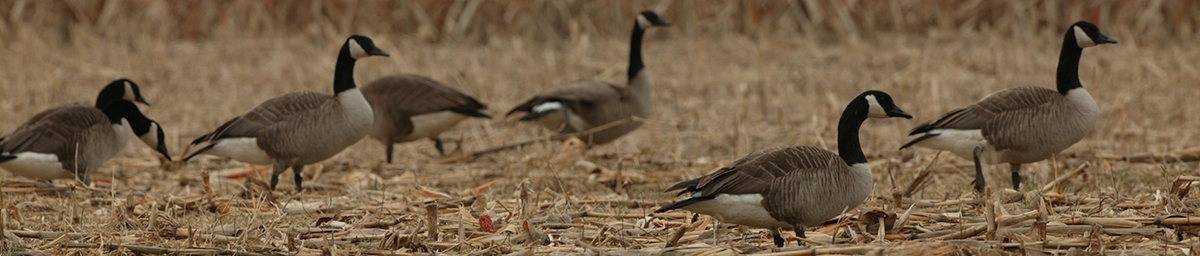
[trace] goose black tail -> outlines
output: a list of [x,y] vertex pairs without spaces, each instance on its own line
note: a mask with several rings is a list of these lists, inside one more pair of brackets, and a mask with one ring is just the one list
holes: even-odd
[[703,201],[710,200],[715,197],[691,197],[681,201],[676,202],[658,209],[653,212],[656,213],[660,213],[665,212],[670,210],[679,209],[685,207],[689,205]]
[[18,158],[14,155],[11,155],[7,153],[0,153],[0,163],[1,163]]
[[490,119],[493,117],[479,111],[479,109],[451,109],[451,111],[457,113],[471,117],[484,118]]
[[196,151],[191,153],[182,159],[182,162],[186,162],[192,158],[204,152],[213,148],[214,144],[210,144]]
[[926,133],[922,135],[922,136],[912,140],[904,144],[900,147],[900,149],[904,149],[909,147],[917,143],[926,139],[934,137],[939,135],[940,134],[932,133]]

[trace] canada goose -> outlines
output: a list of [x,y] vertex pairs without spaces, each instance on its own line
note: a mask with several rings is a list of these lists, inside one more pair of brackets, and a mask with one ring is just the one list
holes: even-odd
[[[545,128],[565,133],[578,132],[633,116],[645,118],[652,114],[650,81],[644,70],[641,51],[641,43],[645,29],[657,26],[667,26],[671,24],[652,11],[642,11],[636,18],[631,40],[627,87],[622,87],[594,80],[582,80],[573,82],[537,95],[509,111],[506,115],[511,115],[516,112],[527,112],[521,121],[536,121]],[[580,138],[591,144],[605,144],[639,127],[640,122],[630,122],[592,134],[589,138]]]
[[308,91],[291,92],[271,98],[245,113],[225,123],[212,132],[193,140],[192,147],[206,141],[210,144],[184,157],[184,162],[201,153],[231,158],[243,162],[262,165],[273,164],[273,172],[270,185],[273,190],[276,186],[279,174],[292,167],[297,191],[302,189],[302,172],[303,166],[327,159],[360,140],[365,136],[373,122],[373,111],[355,84],[352,76],[356,59],[372,56],[390,56],[374,45],[372,40],[366,36],[354,35],[348,38],[340,50],[335,69],[332,95]]
[[872,173],[860,146],[858,131],[867,118],[912,117],[893,103],[893,99],[884,92],[871,90],[864,92],[853,99],[844,110],[838,125],[838,154],[813,146],[787,146],[762,150],[746,156],[706,176],[678,183],[665,191],[683,190],[678,195],[691,194],[688,198],[660,208],[655,213],[679,209],[710,215],[723,222],[770,229],[776,246],[782,247],[785,243],[778,229],[793,229],[798,237],[805,237],[804,228],[822,223],[858,205],[869,195],[873,185]]
[[1117,42],[1102,33],[1094,24],[1084,21],[1080,21],[1073,24],[1065,33],[1057,73],[1057,91],[1037,86],[1020,86],[996,92],[971,105],[948,112],[938,118],[916,126],[909,135],[922,135],[902,145],[901,149],[914,145],[934,149],[950,151],[961,157],[974,160],[976,168],[975,189],[981,193],[986,186],[980,163],[1009,163],[1012,177],[1013,189],[1019,189],[1021,164],[1044,160],[1078,142],[1094,128],[1099,111],[1097,104],[1090,94],[1083,88],[1078,77],[1078,65],[1082,49],[1100,44]]
[[[150,105],[142,95],[137,84],[130,80],[125,78],[121,78],[111,82],[102,89],[96,98],[95,108],[102,109],[113,102],[123,100],[131,102],[139,102],[148,105]],[[168,161],[172,160],[165,146],[164,134],[160,126],[156,121],[146,118],[144,123],[141,119],[130,120],[131,128],[141,141],[147,145],[153,148],[164,157]],[[31,118],[27,123],[39,122],[39,118],[44,117],[49,115],[49,111],[45,111]],[[5,136],[0,136],[0,142],[7,138],[8,134],[3,135]]]
[[[132,122],[144,124],[150,121],[130,101],[114,101],[101,110],[93,107],[78,105],[57,107],[43,111],[27,122],[15,129],[4,141],[0,141],[0,167],[18,176],[44,180],[75,178],[86,184],[90,184],[90,173],[95,170],[124,147],[130,135],[129,130]],[[160,153],[167,156],[167,152],[160,149]]]
[[438,137],[440,133],[447,130],[468,117],[492,118],[480,111],[488,108],[471,96],[427,77],[409,74],[397,74],[376,79],[362,88],[362,92],[374,111],[375,122],[368,134],[386,145],[387,162],[392,163],[394,143],[402,143],[424,138],[428,138],[434,141],[439,154],[445,155],[443,143]]

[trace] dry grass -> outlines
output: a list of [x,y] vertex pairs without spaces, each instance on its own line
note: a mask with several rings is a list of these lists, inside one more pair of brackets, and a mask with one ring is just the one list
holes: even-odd
[[[779,21],[798,13],[765,12],[762,33],[750,33],[734,15],[703,19],[704,10],[726,8],[741,14],[751,6],[792,5],[777,2],[686,6],[678,2],[627,3],[623,1],[571,2],[566,10],[606,9],[586,17],[596,29],[538,34],[539,18],[512,18],[513,24],[482,25],[504,15],[472,18],[467,32],[447,37],[441,28],[424,37],[409,27],[383,25],[352,29],[375,20],[363,3],[349,19],[333,11],[347,2],[321,2],[297,7],[331,6],[306,23],[268,15],[259,28],[221,22],[253,15],[216,15],[210,20],[164,23],[137,15],[114,15],[109,21],[132,29],[101,28],[95,21],[54,23],[63,16],[48,2],[1,1],[0,72],[0,130],[9,130],[47,106],[93,100],[98,89],[113,78],[128,77],[139,83],[153,105],[143,110],[166,126],[169,150],[179,156],[186,142],[274,95],[295,90],[330,91],[335,50],[349,31],[366,33],[393,57],[362,60],[355,71],[360,84],[395,71],[425,74],[478,96],[497,116],[532,93],[579,78],[624,81],[629,12],[646,7],[660,8],[678,26],[652,31],[644,49],[654,84],[657,114],[640,130],[580,157],[560,156],[557,143],[537,144],[458,163],[436,165],[432,142],[422,141],[399,146],[400,164],[384,165],[382,146],[369,139],[304,172],[313,190],[296,195],[286,178],[275,194],[262,191],[263,169],[216,158],[200,158],[171,171],[159,168],[149,148],[136,142],[96,175],[98,189],[43,190],[9,177],[4,182],[0,215],[4,253],[90,254],[143,252],[279,254],[298,253],[578,254],[604,252],[633,254],[661,252],[674,239],[683,247],[664,251],[674,253],[751,253],[771,250],[765,230],[721,227],[704,217],[674,211],[639,227],[647,213],[674,198],[660,190],[675,182],[702,175],[755,150],[780,145],[813,145],[836,149],[835,120],[849,98],[866,89],[887,90],[916,120],[869,120],[861,135],[876,177],[875,191],[858,212],[808,233],[816,250],[789,253],[928,253],[933,254],[1051,252],[1188,254],[1200,240],[1196,193],[1176,197],[1172,186],[1194,183],[1196,173],[1197,110],[1200,52],[1194,48],[1196,17],[1178,15],[1197,8],[1194,2],[1158,1],[1144,9],[1127,8],[1132,2],[1049,4],[1037,1],[1011,1],[1013,5],[1042,6],[1020,12],[998,7],[990,15],[973,15],[947,3],[928,11],[906,1],[892,1],[914,17],[912,22],[864,22],[869,15],[852,12],[859,36],[845,36],[833,18],[811,22]],[[1121,44],[1086,49],[1080,70],[1083,83],[1100,103],[1103,114],[1095,132],[1055,160],[1026,165],[1027,191],[1053,183],[1044,193],[1026,193],[1020,202],[1005,202],[1011,191],[981,198],[971,192],[968,161],[925,149],[897,151],[909,127],[997,90],[1025,84],[1052,86],[1062,26],[1094,12],[1109,21],[1098,24]],[[502,118],[468,121],[443,136],[461,141],[463,150],[477,150],[547,134],[538,127]],[[413,5],[431,9],[442,28],[447,11],[430,7],[444,2],[397,2],[395,19],[411,19]],[[929,180],[898,204],[894,196],[924,170]],[[514,2],[521,14],[543,13],[557,1]],[[140,10],[156,4],[195,5],[221,12],[200,2],[132,2],[112,8]],[[1008,186],[1006,168],[998,165],[988,172],[992,190]],[[233,0],[230,4],[276,11],[281,3]],[[487,212],[498,233],[483,233],[476,220]],[[75,7],[83,20],[98,20],[102,11]],[[882,238],[878,220],[902,222],[885,225]],[[836,236],[836,248],[820,247]],[[618,25],[599,25],[618,18]]]

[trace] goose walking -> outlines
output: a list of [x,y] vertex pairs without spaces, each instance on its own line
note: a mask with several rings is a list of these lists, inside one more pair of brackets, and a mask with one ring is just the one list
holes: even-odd
[[[631,39],[627,86],[623,87],[595,80],[582,80],[573,82],[537,95],[509,111],[506,115],[511,115],[517,112],[527,112],[520,121],[535,121],[544,127],[564,134],[583,131],[634,116],[646,118],[652,114],[650,80],[644,69],[641,51],[641,43],[645,30],[657,26],[667,26],[671,24],[652,11],[643,11],[636,17]],[[631,122],[597,132],[586,138],[580,138],[592,145],[603,144],[616,139],[639,127],[641,122]]]
[[409,74],[399,74],[380,78],[368,84],[362,88],[365,97],[374,111],[374,123],[368,135],[386,145],[386,161],[391,164],[395,144],[412,141],[423,138],[428,138],[435,142],[435,146],[440,155],[445,155],[443,143],[438,135],[469,117],[492,118],[483,112],[487,107],[471,96],[427,77]]
[[367,133],[374,120],[373,111],[353,80],[355,60],[370,56],[390,56],[385,52],[376,47],[371,39],[365,36],[353,35],[346,39],[339,53],[335,69],[332,95],[308,91],[301,91],[284,94],[271,98],[245,113],[230,120],[213,131],[194,140],[190,145],[209,144],[184,157],[184,162],[201,153],[231,158],[245,163],[274,166],[270,184],[271,188],[275,189],[280,174],[289,168],[293,171],[297,192],[302,189],[302,172],[303,166],[327,159],[362,139]]
[[893,103],[893,99],[887,93],[872,90],[864,92],[853,99],[845,109],[838,124],[838,154],[813,146],[790,146],[767,149],[750,154],[708,175],[675,184],[665,191],[681,190],[680,195],[688,194],[688,198],[657,209],[655,213],[679,209],[710,215],[722,222],[770,229],[776,247],[783,247],[785,243],[778,229],[789,229],[794,231],[798,237],[805,237],[804,231],[806,227],[820,224],[846,211],[858,206],[869,194],[873,185],[872,173],[860,145],[858,133],[863,122],[869,118],[912,117]]
[[[88,106],[76,105],[51,108],[40,113],[17,128],[0,142],[0,168],[8,171],[14,175],[42,180],[63,179],[77,179],[85,184],[91,184],[90,174],[123,148],[131,134],[130,129],[132,123],[144,125],[150,122],[131,101],[114,101],[107,105],[103,110]],[[168,155],[163,147],[159,147],[159,154]]]
[[1020,86],[996,92],[966,107],[950,111],[935,119],[916,126],[909,135],[921,135],[904,144],[901,149],[916,146],[949,151],[961,157],[974,160],[976,172],[974,183],[976,191],[983,192],[986,187],[981,164],[1009,163],[1013,187],[1018,190],[1021,181],[1020,170],[1021,164],[1044,160],[1078,142],[1094,129],[1099,112],[1098,105],[1088,91],[1083,88],[1078,76],[1078,64],[1083,49],[1101,44],[1116,44],[1116,41],[1103,34],[1097,26],[1084,20],[1073,24],[1065,33],[1057,70],[1056,90],[1035,86]]

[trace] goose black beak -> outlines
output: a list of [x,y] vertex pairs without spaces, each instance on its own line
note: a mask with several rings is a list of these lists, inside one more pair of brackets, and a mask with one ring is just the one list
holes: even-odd
[[135,101],[142,103],[148,106],[152,105],[145,99],[142,96],[138,95],[140,96],[136,96]]
[[172,159],[169,153],[168,152],[166,147],[164,143],[158,143],[160,144],[156,147],[156,151],[157,151],[165,157],[167,161],[172,161]]
[[1118,41],[1109,37],[1108,36],[1101,33],[1098,33],[1098,38],[1095,40],[1097,44],[1103,44],[1107,43],[1112,44],[1118,44]]
[[887,111],[887,115],[890,117],[900,117],[908,119],[911,119],[913,116],[910,114],[897,107],[895,107]]
[[390,55],[386,52],[380,49],[373,47],[372,49],[368,50],[368,55],[375,56],[381,56],[390,57]]

